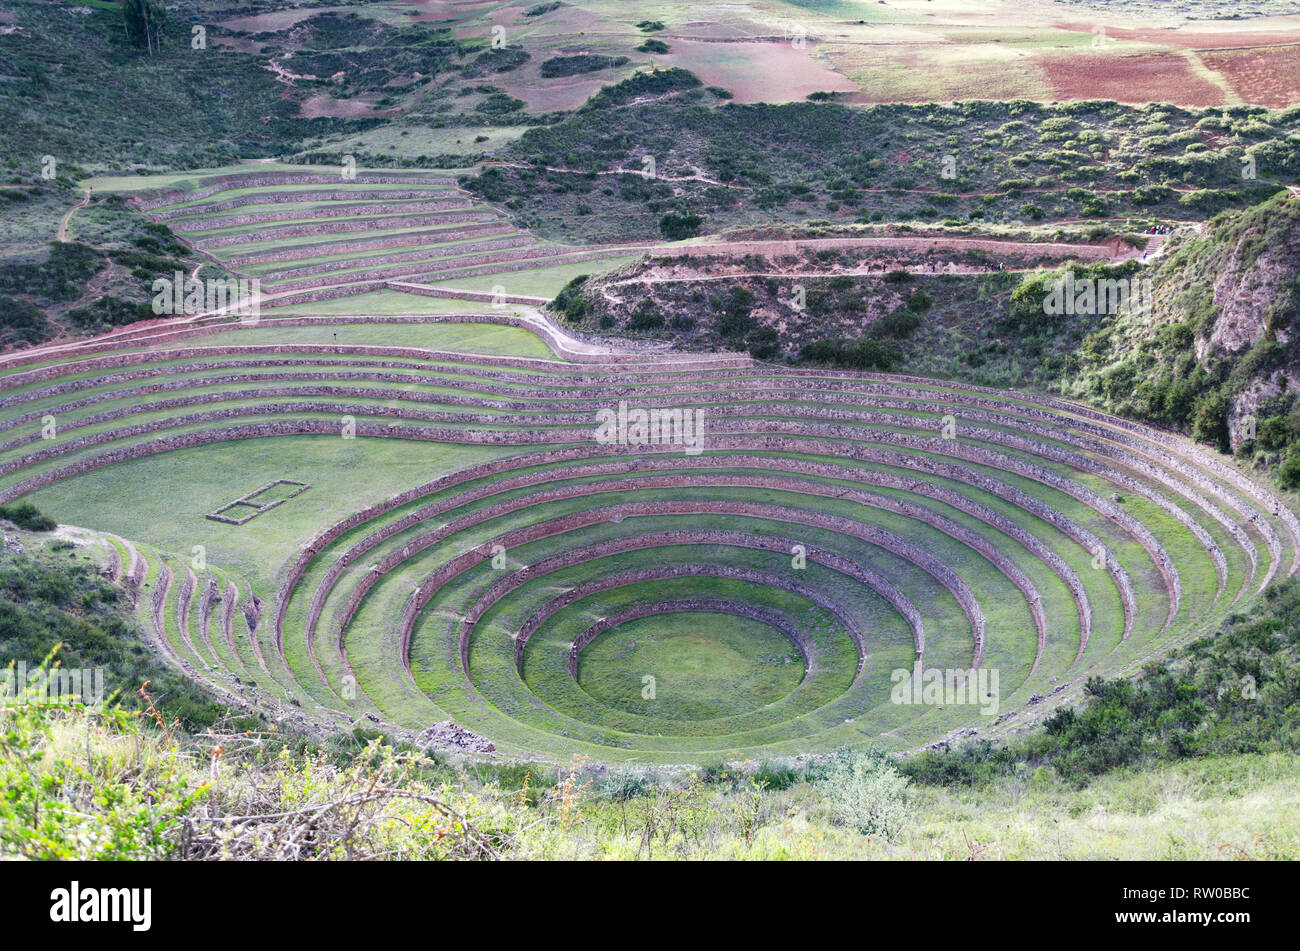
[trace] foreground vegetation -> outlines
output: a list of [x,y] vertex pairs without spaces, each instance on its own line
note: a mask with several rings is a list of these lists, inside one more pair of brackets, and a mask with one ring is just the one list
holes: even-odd
[[3,555],[0,643],[7,658],[26,656],[62,636],[61,661],[111,666],[110,683],[122,691],[105,709],[9,704],[0,712],[0,853],[8,857],[123,859],[481,859],[485,858],[744,859],[905,858],[946,859],[1271,859],[1300,857],[1300,764],[1292,754],[1298,736],[1300,582],[1278,586],[1260,607],[1135,681],[1098,682],[1085,709],[1060,711],[1039,730],[1000,746],[981,745],[898,760],[869,749],[813,759],[611,771],[580,758],[558,769],[532,764],[458,760],[363,729],[316,739],[285,733],[273,724],[229,721],[214,704],[175,706],[184,684],[140,656],[139,640],[115,606],[115,588],[55,560]]

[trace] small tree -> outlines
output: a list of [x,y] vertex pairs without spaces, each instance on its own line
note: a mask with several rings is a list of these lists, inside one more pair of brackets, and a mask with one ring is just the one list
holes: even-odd
[[698,235],[703,221],[702,217],[694,213],[679,214],[671,212],[662,217],[659,224],[661,232],[668,240],[681,240]]
[[161,38],[166,19],[166,11],[163,0],[122,0],[125,32],[129,39],[138,46],[144,46],[151,57],[161,47]]

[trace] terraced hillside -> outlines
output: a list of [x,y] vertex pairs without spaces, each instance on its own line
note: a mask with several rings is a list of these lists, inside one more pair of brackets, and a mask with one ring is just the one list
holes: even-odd
[[155,221],[163,222],[191,246],[239,274],[260,279],[267,302],[283,306],[381,290],[394,280],[423,281],[482,273],[496,263],[503,269],[530,266],[564,252],[536,246],[533,239],[485,206],[474,202],[445,174],[366,172],[347,175],[305,170],[301,172],[277,170],[204,175],[186,183],[192,187],[170,189],[134,199]]
[[[507,754],[678,762],[767,753],[808,753],[872,739],[909,749],[965,729],[996,735],[1077,694],[1088,675],[1122,672],[1221,619],[1300,566],[1300,522],[1282,502],[1220,457],[1185,440],[1066,402],[910,377],[769,368],[742,357],[588,351],[548,330],[559,361],[528,330],[465,318],[266,318],[256,328],[181,322],[124,330],[114,338],[8,356],[0,382],[0,502],[27,497],[61,522],[101,530],[138,592],[142,617],[175,662],[231,699],[312,724],[373,721],[418,732],[449,719]],[[956,702],[894,703],[890,692],[919,665],[924,671],[987,670],[983,695]],[[638,427],[638,413],[667,413],[654,433]]]

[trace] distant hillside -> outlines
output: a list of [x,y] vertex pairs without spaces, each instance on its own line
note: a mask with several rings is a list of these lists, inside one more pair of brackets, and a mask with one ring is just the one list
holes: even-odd
[[360,132],[403,117],[417,116],[425,126],[487,127],[524,107],[492,83],[530,58],[517,48],[488,49],[489,37],[455,38],[445,22],[391,26],[355,13],[322,9],[298,21],[288,17],[280,28],[253,32],[219,25],[251,10],[242,4],[168,0],[160,45],[152,52],[130,39],[119,3],[102,0],[75,3],[46,0],[6,1],[0,34],[0,126],[18,147],[5,159],[11,168],[33,168],[45,154],[61,163],[117,169],[142,164],[158,170],[224,165],[234,160],[298,153],[330,134]]
[[1300,176],[1300,106],[1280,111],[1241,106],[1197,110],[1156,103],[1137,107],[1099,100],[1058,104],[976,101],[943,104],[848,106],[832,102],[742,105],[722,100],[714,88],[685,84],[643,97],[621,92],[631,81],[606,89],[581,110],[547,126],[530,129],[465,187],[511,211],[521,226],[555,240],[611,241],[683,236],[664,227],[665,215],[697,214],[703,233],[774,224],[841,224],[913,221],[953,224],[1032,224],[1157,220],[1204,220],[1227,208],[1250,206]]

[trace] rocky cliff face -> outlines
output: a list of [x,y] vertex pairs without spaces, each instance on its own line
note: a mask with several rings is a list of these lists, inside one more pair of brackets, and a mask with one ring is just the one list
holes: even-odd
[[1217,357],[1230,362],[1227,420],[1230,445],[1234,453],[1257,438],[1259,420],[1276,414],[1282,402],[1291,402],[1300,389],[1300,348],[1295,347],[1300,315],[1300,199],[1287,194],[1211,227],[1208,237],[1217,246],[1205,274],[1212,279],[1214,318],[1197,330],[1196,345],[1197,358]]
[[[1279,243],[1266,247],[1257,254],[1252,254],[1253,232],[1238,238],[1228,250],[1224,268],[1213,281],[1213,294],[1218,316],[1208,334],[1197,340],[1198,358],[1213,350],[1239,356],[1264,340],[1269,329],[1269,319],[1294,285],[1297,273],[1297,253],[1300,247]],[[1274,335],[1279,344],[1286,345],[1291,338],[1291,328],[1276,326]],[[1300,240],[1293,232],[1289,237]]]
[[[1175,378],[1195,379],[1199,436],[1233,451],[1262,449],[1276,453],[1300,441],[1300,418],[1290,423],[1292,405],[1300,391],[1300,349],[1296,345],[1300,321],[1300,199],[1285,191],[1257,206],[1215,218],[1196,234],[1175,239],[1164,257],[1152,265],[1150,272],[1155,289],[1152,311],[1133,324],[1115,329],[1114,351],[1141,369],[1159,365],[1173,368]],[[1288,420],[1273,424],[1268,439],[1258,441],[1259,426],[1265,419]],[[1279,458],[1258,460],[1274,464]]]

